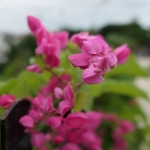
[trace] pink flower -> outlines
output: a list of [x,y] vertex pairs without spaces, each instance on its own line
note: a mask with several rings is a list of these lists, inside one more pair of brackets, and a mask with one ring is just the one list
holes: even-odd
[[104,79],[102,79],[104,78],[101,76],[110,71],[110,68],[114,68],[116,64],[117,60],[115,56],[112,54],[108,54],[108,55],[101,57],[96,57],[92,59],[91,60],[92,63],[91,64],[89,67],[90,68],[85,69],[82,74],[82,79],[85,83],[92,84],[97,84],[103,82]]
[[45,112],[49,112],[53,111],[53,104],[52,97],[50,96],[46,98],[44,97],[40,94],[38,94],[38,96],[33,99],[32,102],[33,106],[37,109],[39,109]]
[[6,109],[12,106],[12,103],[13,105],[16,99],[13,95],[9,94],[3,94],[0,98],[0,106],[1,106],[5,109]]
[[27,19],[28,25],[32,33],[32,34],[36,36],[39,32],[41,30],[42,26],[41,22],[35,17],[31,16],[28,16]]
[[44,72],[43,71],[38,64],[35,64],[28,66],[26,69],[31,72],[40,73]]
[[113,53],[116,55],[117,59],[117,64],[121,65],[122,64],[126,62],[130,54],[130,48],[126,45],[128,44],[124,44],[120,46],[115,49]]
[[63,146],[61,150],[81,150],[81,148],[77,145],[73,143],[67,143],[67,144]]
[[22,117],[21,118],[19,121],[24,127],[28,128],[32,128],[34,126],[34,122],[33,118],[28,115],[26,115]]
[[31,138],[31,143],[32,145],[37,147],[38,148],[40,149],[38,150],[44,150],[44,145],[48,142],[50,141],[51,137],[51,135],[49,134],[45,134],[45,135],[42,133],[32,133]]
[[64,120],[66,125],[70,128],[82,128],[88,120],[87,116],[83,113],[81,112],[76,112],[69,114]]

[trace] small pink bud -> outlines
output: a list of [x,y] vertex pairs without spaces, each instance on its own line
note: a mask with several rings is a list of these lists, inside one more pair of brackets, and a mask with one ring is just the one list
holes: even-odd
[[126,45],[128,44],[124,44],[120,46],[115,49],[113,53],[116,55],[117,59],[117,64],[121,65],[122,64],[126,62],[128,58],[130,53],[130,48]]
[[26,68],[26,69],[31,72],[40,73],[44,72],[43,71],[39,66],[38,64],[34,64],[29,66]]
[[0,106],[1,106],[5,109],[9,108],[11,105],[12,107],[12,105],[15,101],[15,97],[13,95],[7,94],[3,94],[0,98]]
[[36,36],[42,27],[42,25],[40,21],[35,17],[31,16],[28,16],[27,19],[28,25],[32,33],[32,34]]
[[26,115],[22,117],[21,118],[19,121],[24,127],[28,128],[32,128],[34,125],[34,120],[28,115]]
[[57,87],[54,89],[54,94],[57,99],[61,99],[63,96],[63,92],[61,88]]

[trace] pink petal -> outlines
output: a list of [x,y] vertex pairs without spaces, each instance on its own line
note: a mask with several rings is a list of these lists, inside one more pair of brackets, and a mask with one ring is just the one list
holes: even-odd
[[130,48],[126,45],[128,44],[124,44],[120,46],[115,49],[113,53],[116,55],[117,59],[118,59],[117,64],[120,64],[118,65],[125,63],[127,60],[130,54]]
[[49,94],[54,92],[55,87],[58,87],[59,81],[58,83],[58,78],[56,76],[52,76],[50,79],[49,83],[41,88],[41,90],[40,90],[43,95],[48,96]]
[[63,137],[60,135],[55,135],[53,141],[55,144],[59,144],[63,142],[64,141],[64,137]]
[[53,55],[49,55],[47,56],[46,57],[45,63],[51,68],[51,69],[55,67],[58,67],[60,63],[60,61],[57,56]]
[[26,115],[22,117],[19,121],[24,127],[28,128],[32,128],[34,125],[34,120],[28,115]]
[[104,81],[103,77],[99,74],[94,72],[93,68],[92,67],[88,67],[90,68],[85,69],[82,74],[82,79],[85,83],[90,84],[98,84]]
[[41,100],[40,104],[42,105],[40,107],[44,110],[42,111],[51,112],[53,109],[53,101],[51,96],[47,97],[47,98],[43,100]]
[[58,128],[62,123],[62,117],[60,116],[53,116],[51,117],[47,119],[46,119],[45,123],[46,121],[46,125],[47,124],[53,128],[54,129]]
[[127,120],[124,120],[120,122],[120,126],[124,132],[125,133],[130,132],[135,130],[135,127],[133,123]]
[[40,45],[38,46],[36,50],[36,54],[44,54],[44,50],[48,43],[47,42],[46,38],[42,38]]
[[88,131],[83,133],[81,137],[81,141],[83,144],[85,146],[91,150],[93,150],[95,146],[99,146],[100,148],[101,140],[98,136],[97,136],[95,132],[88,130]]
[[54,94],[57,99],[59,99],[63,97],[63,90],[61,88],[57,87],[54,89]]
[[83,42],[83,45],[82,50],[85,51],[90,54],[95,55],[103,56],[104,55],[107,53],[108,53],[109,48],[108,44],[103,40],[98,38],[97,39],[93,39],[89,40]]
[[36,123],[42,118],[43,114],[36,111],[37,110],[32,109],[30,110],[29,111],[29,116],[31,116],[34,120],[35,124]]
[[85,123],[86,123],[88,119],[86,115],[84,113],[80,112],[76,112],[69,114],[65,119],[65,124],[70,128],[82,128]]
[[38,73],[42,73],[43,71],[38,64],[35,64],[28,66],[26,69],[31,72]]
[[42,24],[41,23],[37,18],[32,16],[28,16],[27,19],[28,25],[30,29],[33,34],[33,35],[37,35],[41,28],[42,28]]
[[80,33],[75,34],[70,38],[72,39],[70,39],[72,43],[77,44],[79,48],[82,48],[83,42],[88,36],[88,33],[86,32],[82,32]]
[[89,65],[89,58],[87,57],[83,54],[74,54],[68,57],[68,58],[74,67],[88,67]]
[[59,114],[63,115],[62,116],[70,110],[71,110],[71,109],[73,106],[73,102],[66,100],[64,100],[60,102],[58,106],[58,110]]
[[41,150],[46,150],[44,147],[45,144],[50,140],[51,136],[50,134],[45,134],[45,135],[42,133],[32,133],[31,136],[31,144],[35,146]]
[[6,109],[12,106],[14,103],[16,99],[13,95],[9,94],[3,94],[0,98],[0,106],[1,106],[5,109]]
[[102,114],[102,113],[94,111],[88,111],[90,112],[86,112],[87,117],[89,118],[87,124],[88,128],[94,130],[97,128],[99,127],[97,126],[99,126],[103,115]]
[[68,83],[66,87],[64,89],[64,96],[65,100],[73,101],[74,99],[74,93],[70,85],[70,83]]
[[58,33],[57,34],[57,38],[60,42],[61,46],[61,50],[62,49],[66,46],[68,42],[68,38],[69,34],[67,31],[62,31]]

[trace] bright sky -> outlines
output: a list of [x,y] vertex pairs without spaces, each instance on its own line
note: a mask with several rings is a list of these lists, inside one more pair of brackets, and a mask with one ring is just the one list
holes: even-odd
[[111,23],[127,23],[134,19],[136,19],[139,23],[145,27],[150,27],[150,0],[0,0],[0,32],[22,33],[29,32],[26,22],[26,15],[33,15],[39,17],[43,23],[48,29],[53,30],[57,30],[63,27],[69,27],[75,29],[87,29],[91,27],[96,27],[98,28]]

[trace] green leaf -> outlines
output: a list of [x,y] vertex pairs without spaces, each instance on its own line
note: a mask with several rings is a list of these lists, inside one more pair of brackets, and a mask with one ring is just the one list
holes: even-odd
[[86,93],[88,95],[87,98],[86,102],[84,106],[84,110],[86,110],[87,111],[92,109],[93,107],[94,102],[94,98],[91,91],[90,86],[86,84],[85,84],[81,86],[80,91],[82,91]]
[[148,96],[143,91],[138,88],[131,82],[125,81],[110,80],[106,80],[102,83],[97,85],[93,85],[92,84],[91,89],[93,96],[97,96],[104,93],[114,93],[118,94],[123,95],[134,97],[141,97],[145,99],[148,99]]
[[49,72],[45,72],[42,74],[31,73],[27,71],[23,71],[19,76],[18,78],[14,79],[11,80],[7,82],[4,86],[0,88],[0,95],[4,93],[8,93],[12,94],[18,98],[26,96],[32,96],[36,95],[36,94],[39,90],[42,85],[47,82],[48,82],[51,75]]
[[16,86],[18,81],[16,79],[12,79],[7,82],[1,87],[0,88],[0,95],[5,94],[3,93],[8,94],[9,94],[14,87]]
[[86,102],[88,95],[87,93],[83,92],[78,92],[75,97],[74,107],[73,107],[72,111],[75,112],[81,111],[83,109],[84,105]]

